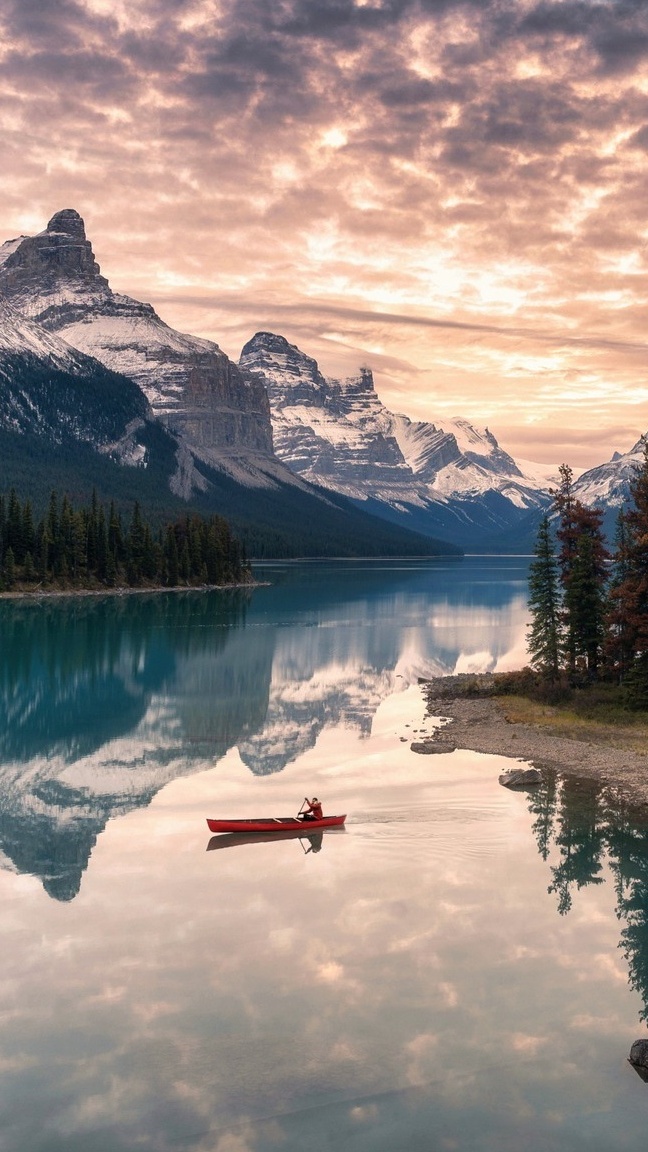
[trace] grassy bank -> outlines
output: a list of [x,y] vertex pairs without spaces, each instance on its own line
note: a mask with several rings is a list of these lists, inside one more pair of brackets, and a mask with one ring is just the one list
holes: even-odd
[[526,668],[520,672],[452,677],[452,695],[459,697],[494,696],[506,720],[512,724],[527,724],[562,738],[590,742],[619,749],[645,753],[648,749],[648,712],[627,709],[622,687],[609,684],[594,684],[574,688],[565,683],[548,687]]

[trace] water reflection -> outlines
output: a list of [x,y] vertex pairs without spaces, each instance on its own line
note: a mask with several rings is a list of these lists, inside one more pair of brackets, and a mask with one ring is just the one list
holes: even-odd
[[[231,847],[265,843],[279,842],[285,840],[294,840],[298,841],[305,854],[320,852],[323,846],[324,832],[317,832],[306,835],[303,830],[288,830],[283,832],[271,833],[231,833],[212,836],[207,846],[207,851],[214,851]],[[327,835],[336,835],[335,831]]]
[[271,583],[254,591],[145,595],[0,603],[0,849],[15,868],[40,876],[49,895],[66,902],[76,896],[88,858],[109,819],[146,805],[168,782],[219,762],[232,748],[257,778],[276,774],[315,746],[325,731],[344,727],[368,737],[380,701],[418,678],[475,662],[490,667],[514,655],[523,639],[526,610],[526,561],[476,561],[279,564],[260,567],[258,577]]
[[556,896],[558,912],[563,916],[572,910],[576,891],[604,883],[603,867],[608,864],[616,897],[616,916],[623,924],[619,946],[628,965],[629,984],[641,997],[640,1019],[648,1020],[648,814],[643,810],[632,809],[625,798],[615,789],[603,786],[593,780],[570,777],[561,778],[555,771],[546,770],[543,782],[529,797],[529,808],[535,819],[533,828],[541,858],[549,863],[552,879],[547,891]]
[[[164,738],[178,723],[163,702],[168,686],[175,682],[185,662],[218,661],[232,631],[244,624],[250,594],[234,592],[210,599],[189,594],[70,599],[0,604],[0,849],[16,869],[40,876],[47,893],[59,900],[69,901],[77,894],[92,848],[109,819],[148,802],[167,781],[192,769],[172,752],[176,737]],[[251,711],[247,702],[244,709],[232,707],[222,731],[210,724],[211,747],[226,752],[234,732],[245,732]],[[151,738],[148,716],[154,708],[156,736]],[[133,746],[130,739],[138,730],[142,734]],[[223,670],[221,684],[231,683]]]

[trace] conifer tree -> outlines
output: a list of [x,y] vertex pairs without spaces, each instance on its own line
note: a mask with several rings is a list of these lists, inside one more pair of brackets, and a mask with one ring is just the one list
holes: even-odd
[[631,487],[632,506],[628,508],[626,515],[627,536],[624,560],[625,577],[617,589],[617,604],[627,630],[628,643],[632,653],[632,664],[624,680],[628,703],[632,708],[648,709],[648,438],[643,438],[644,455],[642,465]]
[[608,591],[608,601],[606,617],[605,655],[609,671],[618,682],[622,682],[634,659],[634,632],[622,589],[629,574],[628,554],[629,532],[625,509],[620,510],[616,525],[612,575]]
[[573,470],[563,463],[560,468],[561,483],[558,489],[552,492],[558,517],[557,537],[560,543],[558,559],[563,597],[564,646],[570,675],[574,676],[578,663],[584,663],[589,677],[595,679],[598,675],[602,654],[605,630],[605,587],[607,576],[606,561],[609,557],[602,532],[602,511],[584,506],[574,495]]
[[586,507],[577,502],[574,513],[577,532],[576,545],[571,568],[564,592],[564,602],[569,652],[585,663],[589,679],[596,679],[599,673],[605,637],[607,561],[610,557],[605,545],[601,526],[603,515],[602,511]]
[[103,506],[100,505],[97,514],[96,545],[96,570],[97,578],[102,582],[106,580],[106,573],[108,550],[108,537],[106,519]]
[[540,524],[535,551],[535,559],[529,567],[529,607],[532,619],[527,639],[532,666],[552,683],[559,678],[562,644],[560,615],[561,603],[558,579],[558,567],[555,555],[548,516],[544,515]]
[[11,589],[15,583],[16,575],[15,561],[13,549],[10,545],[5,552],[3,571],[4,584],[7,589]]
[[135,501],[130,525],[126,543],[126,556],[127,576],[129,584],[134,585],[141,584],[144,572],[145,552],[145,532],[139,502]]
[[176,587],[179,583],[179,556],[176,535],[173,526],[169,525],[167,529],[165,545],[165,554],[167,569],[167,582],[170,587]]
[[15,490],[13,487],[10,492],[7,513],[6,536],[6,548],[12,550],[15,562],[21,564],[24,556],[23,527],[23,521],[22,510]]
[[25,555],[29,552],[33,555],[35,544],[35,535],[33,519],[33,514],[31,502],[28,499],[23,506],[22,515],[22,544]]

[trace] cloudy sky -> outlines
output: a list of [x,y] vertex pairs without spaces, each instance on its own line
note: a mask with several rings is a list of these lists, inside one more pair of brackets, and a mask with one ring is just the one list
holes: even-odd
[[113,288],[153,302],[167,323],[216,340],[234,360],[246,339],[261,327],[279,332],[317,358],[326,374],[349,374],[365,363],[373,368],[378,392],[388,407],[422,420],[460,415],[491,428],[506,448],[526,458],[589,465],[629,447],[648,426],[647,299],[648,6],[644,0],[111,0],[0,0],[1,239],[41,230],[56,210],[72,206],[82,214],[98,260]]

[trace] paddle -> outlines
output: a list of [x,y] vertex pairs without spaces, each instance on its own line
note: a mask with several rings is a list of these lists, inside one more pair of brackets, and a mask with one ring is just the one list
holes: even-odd
[[297,816],[299,817],[302,813],[304,810],[304,805],[306,804],[310,804],[310,802],[307,797],[305,797],[299,810]]

